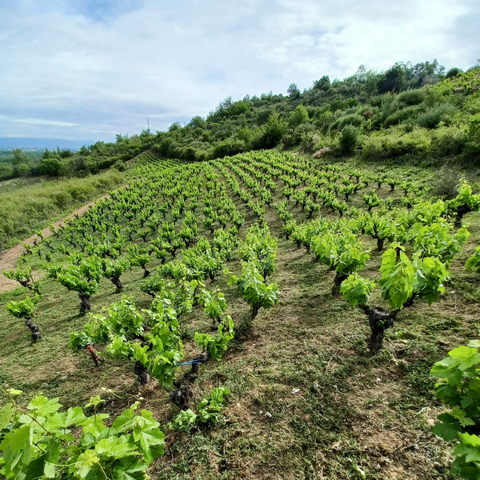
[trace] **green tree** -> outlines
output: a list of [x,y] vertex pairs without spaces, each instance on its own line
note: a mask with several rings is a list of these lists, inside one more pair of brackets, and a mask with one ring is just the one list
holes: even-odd
[[61,167],[61,163],[57,156],[46,157],[44,156],[40,162],[38,168],[41,173],[45,175],[49,175],[53,176],[58,175]]
[[287,93],[292,100],[296,99],[300,97],[301,93],[296,84],[292,83],[289,87],[288,86]]
[[14,149],[13,152],[13,157],[11,161],[14,166],[17,166],[23,164],[27,164],[28,162],[28,158],[26,154],[20,149]]
[[309,122],[309,117],[307,109],[304,105],[298,105],[294,111],[290,113],[289,123],[292,128],[294,128],[298,126]]

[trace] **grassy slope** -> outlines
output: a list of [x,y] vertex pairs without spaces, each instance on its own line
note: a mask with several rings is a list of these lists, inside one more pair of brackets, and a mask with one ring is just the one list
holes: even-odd
[[[273,233],[280,237],[276,272],[271,280],[279,282],[281,293],[280,304],[267,312],[261,311],[251,331],[241,328],[248,308],[233,287],[227,287],[225,276],[215,281],[226,295],[229,311],[242,333],[221,363],[211,362],[203,367],[196,388],[195,401],[201,400],[213,386],[225,385],[232,390],[224,424],[211,431],[199,431],[192,434],[169,434],[166,456],[154,466],[153,479],[180,479],[258,478],[267,479],[337,479],[360,478],[354,469],[355,463],[367,472],[367,479],[415,479],[452,478],[448,473],[436,471],[446,460],[446,445],[431,434],[429,423],[440,412],[440,405],[432,397],[433,382],[428,373],[432,364],[445,356],[448,349],[478,336],[476,313],[479,296],[477,275],[463,271],[463,265],[468,255],[480,241],[480,214],[469,215],[472,234],[465,250],[453,266],[454,276],[443,299],[432,307],[422,304],[402,313],[395,328],[388,332],[385,352],[373,359],[365,355],[365,339],[368,329],[364,315],[330,293],[333,275],[327,268],[311,261],[311,256],[281,236],[281,224],[274,209],[265,214]],[[36,321],[44,330],[44,340],[32,346],[27,328],[5,311],[7,300],[23,298],[25,294],[21,289],[0,296],[0,317],[4,341],[0,343],[0,383],[25,390],[28,398],[41,391],[48,396],[59,396],[65,406],[82,404],[98,392],[110,398],[104,410],[114,414],[141,395],[141,407],[153,410],[160,422],[166,423],[175,412],[168,399],[168,394],[153,383],[141,388],[134,382],[133,365],[109,360],[97,370],[85,352],[73,353],[66,348],[70,332],[83,326],[86,318],[77,316],[79,302],[77,296],[49,280],[44,283],[44,294]],[[186,348],[186,359],[194,352],[192,337],[195,330],[207,331],[210,323],[199,308],[181,320]],[[125,276],[125,293],[133,296],[138,304],[146,308],[150,303],[149,297],[139,290],[143,270],[136,268]],[[103,280],[99,293],[93,297],[94,313],[118,299],[110,282]],[[378,270],[381,255],[373,251],[368,270]],[[412,176],[428,178],[433,172],[409,170]],[[227,266],[236,274],[240,268],[239,260],[235,259]],[[295,210],[297,221],[305,218],[298,206]],[[381,187],[380,196],[390,195],[389,187]],[[101,387],[114,389],[114,393],[104,394]]]
[[125,175],[117,171],[111,170],[84,178],[58,179],[53,180],[25,179],[15,179],[0,183],[0,204],[2,208],[0,214],[0,254],[3,249],[16,245],[25,238],[35,233],[35,230],[45,228],[49,224],[64,217],[77,208],[92,200],[125,183]]

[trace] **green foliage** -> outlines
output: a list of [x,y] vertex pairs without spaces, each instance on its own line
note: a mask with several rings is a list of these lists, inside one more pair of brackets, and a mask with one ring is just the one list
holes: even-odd
[[251,306],[251,314],[253,320],[256,317],[260,308],[268,309],[277,304],[279,295],[278,285],[274,283],[267,285],[264,278],[259,271],[257,266],[254,262],[251,261],[242,263],[242,273],[240,277],[234,275],[229,278],[229,286],[236,283],[239,290],[243,295],[244,300]]
[[289,123],[290,127],[294,128],[306,123],[309,121],[309,116],[307,108],[303,105],[298,105],[295,109],[295,110],[291,112],[289,119]]
[[0,459],[1,472],[6,479],[63,478],[86,479],[121,479],[140,480],[148,478],[146,474],[147,467],[164,452],[165,437],[150,411],[144,410],[138,413],[138,402],[117,416],[109,428],[105,423],[110,415],[97,413],[96,408],[101,401],[99,397],[92,398],[88,406],[93,406],[96,414],[87,417],[81,407],[74,407],[62,412],[58,398],[49,399],[39,394],[29,403],[26,410],[20,409],[13,400],[0,409],[0,430],[4,431],[0,445],[2,452]]
[[466,180],[462,179],[458,189],[458,194],[456,198],[445,202],[446,211],[450,214],[456,216],[456,221],[458,224],[466,213],[480,210],[480,194],[473,194],[472,188]]
[[30,268],[21,269],[20,267],[17,267],[17,270],[3,271],[4,276],[9,279],[18,281],[21,285],[33,291],[37,294],[40,294],[40,286],[39,282],[35,281],[33,277],[32,269]]
[[281,118],[278,112],[274,112],[270,114],[267,122],[263,128],[263,132],[259,138],[255,142],[255,147],[259,149],[262,148],[271,148],[275,147],[277,143],[281,140],[286,131],[287,127],[287,123]]
[[246,262],[254,262],[258,267],[264,279],[273,274],[275,268],[278,240],[271,235],[268,226],[260,227],[257,223],[248,229],[246,237],[245,243],[240,246],[239,250],[239,254],[242,260]]
[[[181,342],[176,310],[172,309],[172,300],[168,293],[162,298],[157,298],[152,305],[152,309],[141,312],[137,309],[132,299],[124,296],[121,301],[113,304],[108,311],[108,316],[93,315],[90,322],[85,325],[83,332],[71,334],[69,346],[74,349],[83,348],[87,343],[96,344],[107,344],[107,353],[114,357],[130,359],[138,361],[158,380],[161,386],[167,386],[171,385],[175,375],[175,364],[183,360],[183,346]],[[143,342],[137,342],[138,338]]]
[[364,268],[368,259],[370,258],[368,252],[362,250],[353,234],[346,232],[327,231],[326,233],[312,238],[311,244],[316,260],[330,267],[335,268],[340,275],[344,276],[349,275]]
[[226,403],[226,399],[225,396],[231,394],[230,389],[223,387],[219,387],[211,390],[210,395],[201,401],[198,406],[199,413],[198,417],[200,422],[205,423],[212,423],[214,424],[218,422],[220,417],[221,412]]
[[474,270],[478,273],[480,273],[480,246],[475,248],[475,250],[473,254],[469,257],[464,267],[468,270]]
[[197,415],[191,408],[186,410],[181,410],[175,418],[174,421],[168,424],[169,429],[182,432],[188,432],[196,425],[197,421]]
[[353,154],[359,142],[359,132],[358,128],[357,128],[352,125],[346,125],[342,130],[339,140],[339,144],[340,152],[344,155],[348,155]]
[[418,125],[422,127],[431,129],[435,128],[438,124],[448,116],[454,114],[457,108],[453,105],[448,103],[443,103],[434,106],[428,109],[423,113],[419,115],[418,120]]
[[375,283],[366,279],[355,273],[342,282],[340,289],[341,292],[346,301],[351,305],[355,307],[367,304],[368,301],[375,287]]
[[403,248],[397,244],[392,244],[392,247],[383,254],[381,268],[382,276],[379,284],[382,289],[382,297],[389,301],[390,306],[394,309],[401,309],[411,299],[414,293],[417,298],[426,300],[430,304],[437,300],[439,295],[445,291],[443,283],[449,275],[445,264],[437,257],[431,257],[421,258],[417,253],[413,258],[412,262],[405,253]]
[[438,421],[433,428],[433,432],[445,440],[454,440],[458,442],[453,452],[455,459],[451,466],[452,473],[467,479],[474,479],[480,476],[480,438],[475,434],[476,430],[477,420],[480,416],[480,380],[479,373],[480,355],[479,350],[480,342],[474,341],[468,346],[461,346],[449,352],[449,357],[435,364],[430,373],[441,380],[435,387],[435,395],[451,410],[438,416]]
[[194,340],[196,345],[208,354],[208,359],[221,360],[228,347],[229,343],[234,337],[234,323],[229,315],[225,315],[218,325],[217,336],[195,332]]
[[7,311],[14,316],[21,319],[28,319],[32,318],[35,311],[36,305],[40,302],[40,297],[37,293],[33,299],[28,296],[23,300],[19,301],[10,301],[7,305]]
[[216,144],[213,150],[213,158],[222,158],[226,156],[232,156],[243,152],[246,150],[246,146],[244,140],[229,138],[225,140]]
[[218,423],[221,417],[221,413],[226,403],[226,399],[225,396],[231,393],[229,389],[225,387],[219,387],[211,390],[210,395],[201,401],[198,405],[198,415],[191,409],[180,411],[173,421],[168,425],[171,430],[188,432],[199,424],[214,424]]
[[408,106],[413,106],[421,104],[425,98],[425,91],[421,89],[413,89],[402,92],[398,95],[397,100],[402,103]]
[[40,162],[38,166],[39,171],[45,175],[55,176],[59,174],[61,169],[61,160],[57,157],[53,156],[51,157],[43,158]]
[[348,114],[341,117],[330,125],[330,130],[337,130],[343,132],[344,127],[348,125],[356,127],[360,127],[365,121],[363,116],[356,114]]

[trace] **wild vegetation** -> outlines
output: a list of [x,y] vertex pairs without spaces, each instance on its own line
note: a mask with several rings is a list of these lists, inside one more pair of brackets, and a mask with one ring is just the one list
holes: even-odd
[[[146,478],[146,471],[154,478],[396,478],[476,478],[478,472],[477,343],[454,348],[479,335],[476,320],[480,230],[480,194],[475,184],[476,114],[466,109],[478,95],[478,69],[429,86],[385,94],[377,106],[378,82],[367,106],[377,109],[370,118],[349,122],[352,108],[325,111],[325,124],[311,122],[302,107],[293,109],[292,131],[307,123],[315,128],[302,134],[301,151],[254,150],[201,162],[164,160],[154,144],[128,164],[128,183],[71,220],[25,252],[17,270],[5,273],[22,286],[0,296],[5,306],[0,313],[6,341],[0,347],[2,354],[0,429],[1,471],[6,478]],[[454,187],[444,194],[446,176],[437,181],[437,140],[462,130],[462,149],[444,155],[459,164],[458,171],[446,165]],[[381,138],[421,139],[427,150],[411,146],[395,155],[381,143],[378,155],[364,148]],[[396,125],[373,127],[391,101],[399,111],[413,105],[422,107]],[[269,149],[284,141],[271,133],[286,120],[271,111],[260,133]],[[386,91],[428,84],[397,64],[397,76],[384,74],[383,81],[404,78]],[[427,120],[432,96],[442,119],[434,125]],[[291,87],[291,98],[324,98],[319,92],[299,94]],[[324,77],[313,90],[320,90],[333,88]],[[374,159],[397,158],[386,167]],[[433,375],[446,380],[434,387]],[[438,64],[431,75],[441,76]],[[372,78],[366,73],[365,90]]]

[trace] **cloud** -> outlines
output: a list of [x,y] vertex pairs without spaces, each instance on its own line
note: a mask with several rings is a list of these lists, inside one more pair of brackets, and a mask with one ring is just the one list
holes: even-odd
[[166,1],[150,0],[46,0],[39,2],[32,0],[0,1],[0,112],[0,136],[30,136],[113,140],[116,133],[136,133],[146,127],[146,117],[150,117],[151,130],[164,130],[174,121],[187,122],[195,115],[205,115],[227,96],[238,98],[270,91],[281,93],[293,82],[303,89],[326,73],[336,79],[352,74],[361,63],[372,69],[386,69],[396,61],[419,62],[436,58],[447,67],[458,66],[465,69],[474,64],[478,56],[480,8],[476,0],[401,0],[359,2],[355,0],[259,0],[236,0],[232,2],[189,0]]

